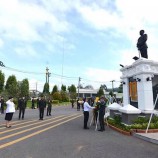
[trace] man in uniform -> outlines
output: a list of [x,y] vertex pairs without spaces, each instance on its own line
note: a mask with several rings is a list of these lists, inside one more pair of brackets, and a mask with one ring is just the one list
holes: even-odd
[[23,98],[19,98],[18,104],[19,114],[19,121],[21,118],[21,113],[22,115],[22,119],[24,119],[24,116],[27,102],[25,98],[26,97],[21,97]]
[[104,96],[103,95],[100,99],[100,102],[98,102],[99,112],[99,118],[100,128],[101,129],[97,130],[103,132],[105,129],[104,121],[105,109],[106,104]]
[[38,106],[39,110],[39,120],[43,120],[44,112],[45,107],[46,109],[46,102],[43,95],[42,95],[40,100],[39,101],[39,108]]
[[1,108],[1,114],[4,114],[4,100],[2,96],[0,100]]

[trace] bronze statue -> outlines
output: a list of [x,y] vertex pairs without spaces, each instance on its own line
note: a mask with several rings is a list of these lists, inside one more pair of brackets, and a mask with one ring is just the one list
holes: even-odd
[[141,57],[149,59],[148,58],[147,49],[148,47],[146,43],[147,39],[147,34],[144,34],[144,30],[140,30],[140,35],[142,35],[138,38],[137,47],[141,54]]

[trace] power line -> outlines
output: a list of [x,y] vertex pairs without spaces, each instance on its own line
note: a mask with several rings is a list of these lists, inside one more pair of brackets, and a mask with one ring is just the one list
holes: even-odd
[[[4,69],[8,69],[8,70],[17,72],[29,74],[40,75],[45,75],[45,73],[43,72],[37,72],[29,71],[21,70],[9,67],[4,66],[3,62],[0,62],[3,64],[0,64],[0,66]],[[79,78],[77,77],[67,76],[54,73],[50,73],[57,78],[61,78],[61,77],[66,79],[69,80],[75,80]],[[99,81],[91,80],[83,78],[82,79],[82,80],[90,82],[104,84],[102,83],[106,84],[104,83],[109,83],[112,81]],[[117,82],[121,82],[119,81],[114,81]]]

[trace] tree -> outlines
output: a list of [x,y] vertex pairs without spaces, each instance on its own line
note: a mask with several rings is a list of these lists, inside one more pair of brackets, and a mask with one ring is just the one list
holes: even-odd
[[105,90],[106,91],[107,91],[107,87],[104,83],[102,86],[101,84],[101,88]]
[[61,96],[59,92],[54,92],[52,96],[54,100],[58,100],[61,101]]
[[76,89],[75,85],[72,84],[69,88],[68,86],[68,89],[70,96],[71,99],[76,99],[77,94],[76,93]]
[[66,92],[66,86],[64,85],[62,85],[61,88],[62,91]]
[[88,85],[84,87],[86,88],[84,89],[94,89],[92,85]]
[[29,97],[29,83],[28,79],[23,79],[20,85],[20,93],[21,91],[20,96],[21,97]]
[[123,86],[122,82],[119,86],[118,91],[118,93],[123,93]]
[[54,85],[53,89],[52,90],[52,94],[51,92],[52,96],[55,92],[58,92],[58,88],[57,85]]
[[61,99],[64,103],[65,102],[69,101],[69,98],[67,92],[63,91],[60,92]]
[[0,93],[4,90],[4,86],[5,78],[4,73],[2,73],[1,69],[0,71]]
[[110,91],[109,94],[110,96],[114,96],[114,95],[112,91]]
[[101,86],[97,93],[97,96],[100,97],[105,94],[104,93],[104,92],[102,87]]
[[46,82],[43,89],[43,93],[49,94],[49,84],[47,83]]
[[7,90],[8,94],[14,97],[16,97],[18,92],[17,81],[15,75],[11,75],[13,76],[9,76],[6,83],[5,89]]

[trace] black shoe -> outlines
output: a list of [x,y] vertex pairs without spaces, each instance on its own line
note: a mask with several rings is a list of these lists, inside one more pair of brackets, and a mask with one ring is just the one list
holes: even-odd
[[102,131],[104,130],[100,129],[97,131],[104,132]]
[[87,127],[85,128],[83,129],[90,129]]

